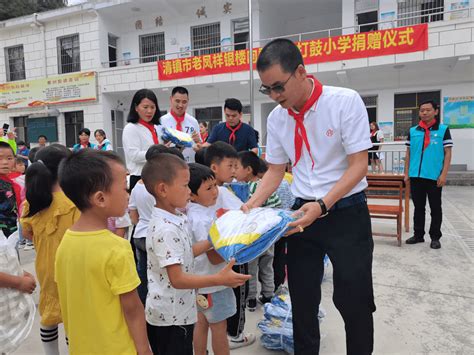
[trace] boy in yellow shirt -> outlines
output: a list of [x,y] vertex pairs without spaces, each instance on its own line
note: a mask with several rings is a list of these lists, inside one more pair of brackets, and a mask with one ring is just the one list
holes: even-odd
[[65,234],[56,254],[55,273],[63,319],[69,342],[69,354],[151,354],[147,337],[144,310],[136,290],[140,282],[136,270],[132,250],[128,241],[115,235],[107,229],[107,218],[123,216],[127,207],[128,199],[126,179],[126,170],[122,161],[115,153],[87,149],[74,154],[64,160],[60,168],[60,185],[66,195],[77,207],[81,212],[80,218]]

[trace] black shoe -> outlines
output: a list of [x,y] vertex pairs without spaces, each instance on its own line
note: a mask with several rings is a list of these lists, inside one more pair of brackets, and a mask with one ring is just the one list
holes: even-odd
[[424,242],[424,238],[419,238],[414,236],[412,237],[411,237],[406,240],[406,244],[411,244],[422,243]]
[[438,240],[432,240],[430,246],[433,249],[440,249],[441,247],[440,241]]
[[250,312],[254,312],[256,309],[257,304],[257,300],[255,299],[249,299],[247,302],[247,308]]
[[270,303],[271,301],[271,297],[266,297],[262,295],[260,295],[258,299],[258,300],[261,304]]

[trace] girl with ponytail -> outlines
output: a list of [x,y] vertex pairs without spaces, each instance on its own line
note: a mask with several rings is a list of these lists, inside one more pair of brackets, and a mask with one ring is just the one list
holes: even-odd
[[24,237],[33,241],[36,251],[36,257],[35,268],[40,287],[39,312],[41,317],[40,326],[40,333],[43,346],[46,355],[59,354],[58,339],[58,325],[62,320],[57,288],[54,278],[54,265],[56,252],[66,230],[79,219],[80,212],[61,190],[58,181],[58,169],[61,161],[71,154],[70,150],[60,144],[53,144],[38,151],[35,157],[35,161],[28,167],[25,178],[26,200],[22,214],[21,223]]

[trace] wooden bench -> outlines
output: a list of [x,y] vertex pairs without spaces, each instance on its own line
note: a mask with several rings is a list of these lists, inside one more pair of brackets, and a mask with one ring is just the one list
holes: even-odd
[[402,181],[397,181],[375,180],[368,180],[369,187],[366,190],[367,199],[394,200],[398,200],[398,205],[378,204],[368,204],[369,211],[371,218],[386,219],[395,219],[397,223],[396,227],[397,229],[397,234],[376,232],[372,231],[373,236],[382,236],[395,237],[397,238],[398,246],[401,247],[402,226],[403,204],[402,205],[403,197],[403,191],[404,187]]

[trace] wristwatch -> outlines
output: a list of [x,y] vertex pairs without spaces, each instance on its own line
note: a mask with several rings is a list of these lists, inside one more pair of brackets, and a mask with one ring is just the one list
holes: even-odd
[[323,200],[321,199],[316,200],[316,202],[320,205],[321,209],[321,213],[320,218],[323,217],[327,216],[329,212]]

